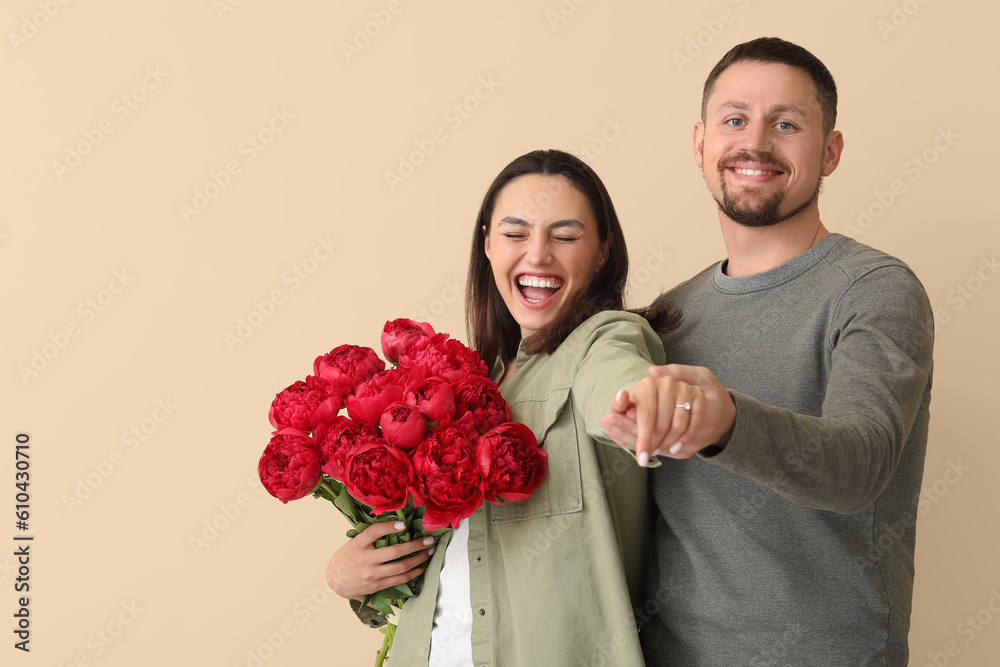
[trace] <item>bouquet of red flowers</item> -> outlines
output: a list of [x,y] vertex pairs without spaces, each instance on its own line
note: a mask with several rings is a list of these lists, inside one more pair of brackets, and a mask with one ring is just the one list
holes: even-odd
[[[276,394],[268,416],[275,431],[257,466],[264,488],[284,503],[310,495],[332,501],[353,526],[347,536],[353,537],[368,525],[384,521],[403,521],[408,529],[376,541],[377,547],[443,534],[474,513],[486,501],[496,503],[524,500],[539,486],[545,474],[546,456],[528,427],[511,421],[511,411],[488,375],[486,365],[474,351],[443,333],[435,333],[429,324],[400,319],[385,323],[380,343],[391,368],[370,348],[344,344],[315,359],[312,374]],[[374,593],[363,600],[386,615],[419,592],[421,578]],[[391,647],[395,626],[390,623],[383,630],[386,636],[375,664],[381,665]]]

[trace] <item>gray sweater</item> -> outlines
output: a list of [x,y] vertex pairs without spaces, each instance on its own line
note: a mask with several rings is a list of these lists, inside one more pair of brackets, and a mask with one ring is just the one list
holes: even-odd
[[652,489],[660,514],[646,600],[638,612],[646,664],[691,667],[729,665],[905,665],[912,594],[916,515],[926,446],[932,367],[933,319],[927,296],[914,274],[901,261],[838,234],[830,234],[808,251],[765,273],[737,278],[723,274],[724,263],[712,266],[665,295],[683,310],[683,326],[664,338],[667,362],[707,366],[732,393],[737,407],[736,427],[725,449],[710,448],[687,461],[668,460],[652,473]]

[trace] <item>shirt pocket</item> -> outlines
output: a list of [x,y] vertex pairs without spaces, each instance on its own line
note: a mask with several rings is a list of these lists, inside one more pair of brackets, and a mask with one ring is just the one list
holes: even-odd
[[542,483],[528,499],[491,507],[491,522],[503,523],[577,512],[583,509],[583,499],[580,454],[577,427],[573,403],[570,399],[571,387],[554,389],[547,397],[520,399],[510,406],[516,422],[520,421],[531,428],[542,448],[547,452],[546,475]]

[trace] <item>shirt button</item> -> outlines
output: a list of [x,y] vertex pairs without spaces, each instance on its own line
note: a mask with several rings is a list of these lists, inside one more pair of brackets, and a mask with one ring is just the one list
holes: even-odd
[[481,609],[483,608],[479,609],[479,615],[481,616],[485,616],[486,612],[485,609]]
[[475,558],[475,562],[477,562],[478,563],[482,561],[482,556],[480,555],[476,555]]

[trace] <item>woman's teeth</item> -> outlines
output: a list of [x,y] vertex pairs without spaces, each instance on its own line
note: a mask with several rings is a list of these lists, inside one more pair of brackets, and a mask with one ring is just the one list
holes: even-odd
[[549,278],[540,278],[524,276],[517,279],[520,286],[537,287],[541,287],[553,289],[557,289],[561,286],[561,282],[557,280]]

